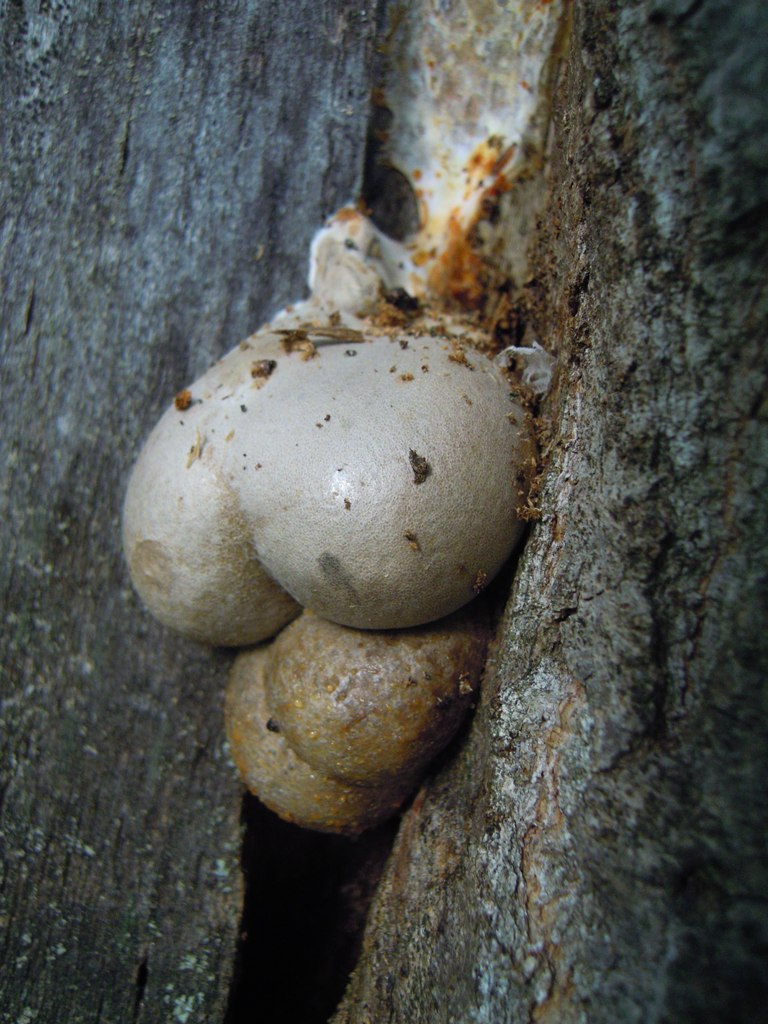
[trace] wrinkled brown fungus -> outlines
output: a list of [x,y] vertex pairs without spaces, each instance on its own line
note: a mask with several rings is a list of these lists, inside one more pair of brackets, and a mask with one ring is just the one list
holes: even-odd
[[432,625],[394,633],[364,632],[337,625],[305,611],[271,646],[240,653],[231,672],[226,703],[227,730],[233,757],[250,789],[271,809],[291,822],[326,831],[354,834],[390,817],[416,787],[427,765],[455,734],[478,685],[488,637],[481,622],[462,613]]

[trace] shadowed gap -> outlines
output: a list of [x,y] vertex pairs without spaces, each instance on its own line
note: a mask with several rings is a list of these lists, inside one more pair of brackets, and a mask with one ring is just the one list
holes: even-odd
[[242,820],[245,830],[241,860],[245,886],[244,902],[235,970],[224,1024],[297,1024],[324,1024],[334,1012],[359,955],[368,908],[396,834],[398,818],[355,839],[312,832],[281,821],[249,793],[243,800]]

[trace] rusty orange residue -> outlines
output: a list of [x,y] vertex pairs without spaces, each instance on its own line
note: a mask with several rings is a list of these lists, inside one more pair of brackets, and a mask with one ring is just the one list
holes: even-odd
[[[458,207],[452,211],[443,225],[431,224],[433,237],[439,237],[437,254],[431,253],[429,258],[436,260],[428,270],[427,281],[428,287],[435,295],[459,304],[468,310],[480,310],[484,306],[487,276],[485,258],[475,248],[472,240],[477,222],[488,214],[491,204],[513,187],[513,176],[507,171],[517,152],[517,144],[504,146],[503,140],[492,136],[475,147],[464,168],[467,176],[463,210]],[[416,266],[422,266],[426,262],[421,251],[413,261]],[[422,229],[436,219],[422,216]]]
[[360,215],[360,211],[354,207],[348,206],[342,208],[334,214],[334,220],[341,222],[346,222],[357,219]]
[[431,258],[431,254],[425,250],[420,250],[413,255],[412,260],[413,264],[418,267],[424,266]]
[[422,170],[417,168],[412,171],[412,177],[414,181],[419,181],[422,177]]
[[483,145],[474,151],[467,162],[466,169],[467,173],[472,174],[479,172],[483,173],[487,170],[490,170],[490,166],[488,163],[488,156],[485,144],[481,144]]
[[517,145],[513,144],[502,149],[503,140],[493,137],[482,142],[477,146],[468,159],[464,169],[467,174],[477,181],[481,181],[485,177],[499,173],[509,162],[516,153]]
[[511,190],[512,186],[512,182],[507,178],[505,174],[501,173],[496,177],[493,183],[485,192],[483,198],[495,198]]
[[467,309],[477,309],[482,308],[485,292],[482,282],[484,261],[473,249],[467,233],[462,227],[454,213],[448,223],[445,241],[437,260],[430,270],[428,278],[429,289],[436,295],[459,303]]

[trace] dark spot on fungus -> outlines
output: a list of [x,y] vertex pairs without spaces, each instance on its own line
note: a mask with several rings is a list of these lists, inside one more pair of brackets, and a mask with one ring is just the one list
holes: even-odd
[[452,350],[449,354],[448,357],[450,361],[467,367],[469,369],[473,371],[474,367],[468,360],[464,349],[460,342],[454,340],[452,343]]
[[419,485],[425,481],[431,470],[431,468],[426,458],[417,454],[415,450],[409,449],[409,461],[414,477],[414,482]]
[[247,412],[247,408],[244,404],[240,404],[240,409],[242,413],[246,413]]
[[266,729],[271,732],[275,733],[279,733],[281,731],[278,722],[274,718],[270,717],[266,723]]
[[345,349],[344,355],[349,357],[353,357],[357,355],[357,351],[350,349],[346,350]]
[[254,361],[251,366],[251,378],[268,378],[273,372],[277,366],[277,361],[270,359],[265,359]]
[[347,601],[358,606],[360,599],[350,575],[344,568],[340,560],[334,555],[325,551],[318,559],[318,566],[322,573],[334,587],[343,592]]
[[351,508],[351,503],[350,499],[346,498],[344,500],[344,506],[346,510],[350,510]]
[[282,345],[286,353],[290,354],[296,351],[299,352],[303,361],[307,361],[313,358],[317,354],[317,350],[315,346],[310,340],[306,329],[278,330],[276,333],[283,335],[282,341]]

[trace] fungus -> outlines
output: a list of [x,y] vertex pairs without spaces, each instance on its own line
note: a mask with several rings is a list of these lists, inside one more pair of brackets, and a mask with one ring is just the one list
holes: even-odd
[[[150,436],[131,475],[124,506],[123,537],[128,566],[139,596],[162,622],[203,643],[246,647],[280,635],[269,645],[241,652],[232,668],[226,703],[227,730],[233,755],[249,788],[284,819],[319,830],[355,834],[393,815],[416,786],[429,763],[454,735],[477,689],[488,639],[483,606],[464,609],[491,583],[535,512],[528,489],[536,461],[527,414],[511,393],[505,370],[510,364],[538,396],[547,389],[551,367],[541,346],[508,349],[493,362],[480,322],[457,311],[485,309],[488,284],[503,276],[523,282],[526,246],[494,237],[491,213],[503,193],[532,178],[543,160],[551,67],[565,15],[560,1],[531,10],[516,0],[489,24],[486,5],[468,0],[439,12],[417,4],[398,14],[385,91],[394,126],[387,134],[388,161],[420,209],[412,230],[390,238],[357,208],[343,207],[314,238],[310,255],[309,298],[286,308],[175,398]],[[532,218],[528,209],[512,235],[521,239]],[[451,73],[435,76],[432,69],[447,62]],[[450,303],[436,316],[430,302]]]
[[233,757],[248,787],[269,807],[288,821],[325,831],[354,834],[391,816],[418,784],[426,766],[454,735],[479,682],[488,634],[478,619],[461,614],[436,625],[391,634],[363,632],[340,626],[306,612],[283,631],[271,646],[240,653],[231,672],[226,701],[226,726]]
[[[472,354],[473,370],[451,358],[456,345],[451,337],[408,334],[408,347],[399,347],[397,335],[362,334],[355,361],[345,358],[345,349],[318,329],[306,331],[318,354],[307,361],[295,350],[286,352],[282,332],[267,328],[230,353],[189,389],[193,398],[182,419],[172,405],[151,435],[130,480],[124,512],[124,539],[130,572],[141,596],[158,619],[210,644],[247,645],[268,638],[294,617],[300,604],[338,623],[369,629],[402,628],[441,618],[473,599],[478,569],[494,578],[524,529],[514,510],[526,503],[518,481],[530,462],[530,440],[522,408],[511,399],[505,374],[480,352]],[[388,371],[395,345],[399,369],[413,377],[407,385]],[[253,363],[275,365],[254,390]],[[417,550],[403,543],[404,527],[419,537]]]
[[252,350],[238,346],[225,364],[218,364],[187,391],[190,400],[182,417],[174,402],[148,439],[129,478],[123,513],[123,545],[133,584],[146,606],[162,623],[197,641],[215,646],[244,646],[270,637],[299,613],[300,607],[264,570],[253,543],[253,526],[241,504],[234,481],[221,462],[222,451],[233,447],[224,441],[232,423],[239,438],[239,421],[249,415],[243,388],[239,399],[232,398],[232,374],[251,383]]

